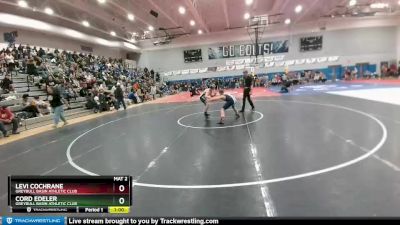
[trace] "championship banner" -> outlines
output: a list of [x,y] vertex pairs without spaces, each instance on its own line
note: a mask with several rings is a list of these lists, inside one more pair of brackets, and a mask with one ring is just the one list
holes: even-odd
[[275,66],[275,62],[266,62],[264,66],[267,68],[274,67]]
[[235,65],[235,60],[227,60],[226,63],[227,66],[230,66]]
[[232,66],[227,66],[227,71],[232,71],[236,69],[236,66],[234,65]]
[[186,70],[182,70],[181,73],[182,75],[186,75],[189,74],[190,70],[188,69]]
[[219,66],[221,67],[217,67],[217,72],[227,71],[226,70],[226,66]]
[[190,74],[195,74],[199,72],[199,69],[190,69]]
[[208,70],[208,68],[200,68],[199,71],[199,73],[206,73]]
[[301,65],[305,64],[306,60],[307,59],[298,59],[300,60],[295,60],[295,64],[297,65]]
[[269,55],[274,54],[285,53],[289,52],[289,43],[288,39],[283,41],[279,41],[262,43],[257,45],[253,44],[234,45],[230,45],[217,47],[209,47],[208,52],[209,60],[216,59],[232,58],[239,57],[246,57],[258,55]]

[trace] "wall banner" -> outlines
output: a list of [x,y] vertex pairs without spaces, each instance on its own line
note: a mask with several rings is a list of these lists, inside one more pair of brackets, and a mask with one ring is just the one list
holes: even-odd
[[244,57],[255,56],[256,54],[261,55],[269,55],[274,54],[285,53],[289,52],[289,43],[288,39],[283,41],[278,41],[262,43],[257,46],[254,44],[230,45],[223,46],[217,47],[209,47],[208,52],[209,60],[215,59],[219,59],[239,57]]

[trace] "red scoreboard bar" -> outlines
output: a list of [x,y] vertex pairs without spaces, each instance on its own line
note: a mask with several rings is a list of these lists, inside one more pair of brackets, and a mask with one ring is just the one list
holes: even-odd
[[9,176],[8,179],[8,203],[11,212],[18,213],[128,213],[132,202],[132,180],[131,176]]

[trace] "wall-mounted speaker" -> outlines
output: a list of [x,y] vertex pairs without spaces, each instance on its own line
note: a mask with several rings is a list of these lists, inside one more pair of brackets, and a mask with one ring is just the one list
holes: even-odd
[[158,13],[152,10],[151,9],[150,14],[157,18],[158,17]]

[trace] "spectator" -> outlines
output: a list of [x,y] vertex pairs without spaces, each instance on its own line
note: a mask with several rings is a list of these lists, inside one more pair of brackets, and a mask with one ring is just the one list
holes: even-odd
[[38,56],[42,58],[42,57],[46,55],[46,53],[40,46],[40,48],[38,52]]
[[23,53],[24,49],[22,45],[23,44],[20,44],[17,49],[19,54],[19,58],[18,59],[24,58],[23,57]]
[[4,137],[8,137],[9,136],[6,129],[5,130],[5,125],[11,124],[12,126],[12,134],[19,134],[18,129],[19,122],[17,118],[15,118],[14,114],[10,111],[8,107],[3,105],[3,106],[0,107],[0,130],[3,134]]
[[285,72],[282,76],[282,82],[286,82],[288,79],[288,77],[286,73]]
[[71,107],[70,99],[71,101],[72,97],[75,101],[77,97],[77,94],[70,84],[66,89],[62,83],[63,96],[67,101],[67,106],[69,110]]
[[93,97],[91,93],[89,93],[86,98],[87,103],[86,104],[86,108],[89,109],[93,109],[94,113],[100,112],[99,111],[100,105],[98,96]]
[[190,89],[191,97],[198,95],[200,95],[200,93],[198,89],[193,85],[192,85]]
[[31,57],[37,56],[37,51],[36,46],[30,51]]
[[156,99],[157,89],[156,85],[153,83],[151,86],[150,94],[153,100],[155,100]]
[[63,100],[61,96],[60,90],[56,89],[58,88],[53,88],[52,91],[52,99],[50,102],[54,115],[54,123],[53,128],[57,128],[60,119],[64,122],[63,126],[67,125],[68,123],[64,116],[64,111],[63,104],[64,106]]
[[9,75],[10,73],[11,75],[14,70],[15,68],[15,63],[13,55],[11,53],[7,53],[9,54],[6,54],[4,59],[5,59],[7,66]]
[[40,114],[38,115],[45,115],[50,113],[51,111],[50,105],[44,101],[42,100],[40,100],[39,96],[35,96],[34,99],[34,106],[35,104]]
[[105,111],[109,111],[110,109],[110,107],[108,103],[108,93],[105,92],[101,89],[98,95],[98,100],[97,100],[99,103],[100,108],[100,112]]
[[320,74],[320,79],[322,83],[324,83],[328,80],[327,79],[326,75],[322,72]]
[[351,73],[352,80],[355,79],[359,78],[358,77],[358,71],[357,67],[354,67],[353,71]]
[[314,83],[318,83],[320,80],[320,74],[318,71],[314,76],[314,80],[313,78],[314,82]]
[[122,89],[120,83],[117,83],[117,86],[114,92],[114,95],[116,99],[116,109],[118,110],[121,104],[123,105],[125,111],[126,109],[126,107],[124,99],[124,94]]
[[6,94],[14,91],[13,82],[10,78],[10,75],[8,74],[6,74],[5,78],[2,80],[1,85],[1,86],[3,93],[7,93]]
[[24,108],[23,107],[22,111],[27,113],[25,117],[26,118],[30,118],[40,116],[40,117],[44,116],[40,113],[38,108],[35,102],[29,99],[29,95],[28,94],[24,94],[22,98],[22,104],[21,104]]
[[394,63],[390,65],[388,73],[388,76],[393,77],[395,77],[397,73],[396,63],[395,65]]
[[26,50],[28,57],[31,57],[31,48],[29,44],[26,46]]
[[5,54],[4,50],[1,50],[0,53],[0,68],[1,76],[5,71],[6,73],[6,67]]
[[140,86],[138,82],[135,82],[133,86],[134,90],[137,92],[140,88]]
[[400,64],[398,65],[398,69],[397,73],[400,79]]
[[128,96],[128,99],[135,104],[137,104],[138,103],[136,95],[136,93],[135,93],[133,88],[132,87],[131,91]]
[[136,94],[138,97],[138,99],[137,99],[139,103],[143,102],[144,100],[144,94],[143,94],[141,89],[140,88],[136,90]]
[[289,93],[289,88],[291,85],[292,84],[288,81],[284,81],[286,82],[283,82],[283,84],[281,88],[280,93]]
[[34,59],[31,56],[29,59],[28,57],[27,64],[27,74],[31,75],[35,75],[36,77],[37,73],[37,72]]
[[87,88],[85,87],[84,87],[80,89],[79,93],[80,97],[86,97],[89,93]]

